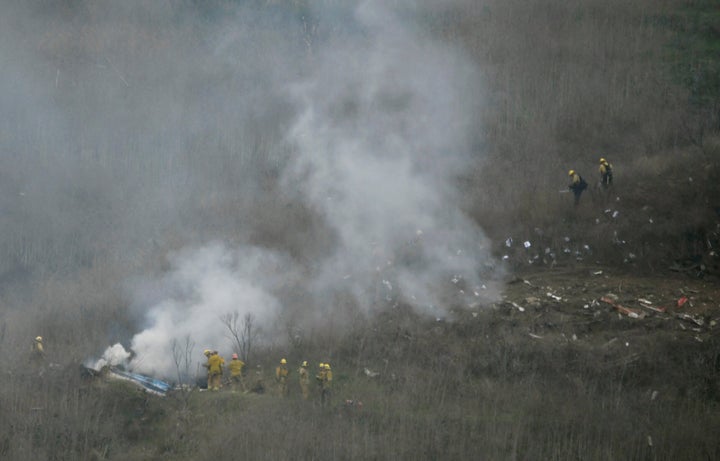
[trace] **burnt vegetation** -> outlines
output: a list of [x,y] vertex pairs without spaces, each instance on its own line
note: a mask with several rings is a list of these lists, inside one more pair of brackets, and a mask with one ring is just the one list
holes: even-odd
[[[270,97],[282,76],[310,72],[321,45],[365,33],[346,25],[353,9],[331,1],[72,1],[10,0],[0,20],[0,62],[6,74],[0,90],[0,459],[94,460],[315,459],[484,459],[683,460],[720,459],[720,341],[717,334],[720,263],[720,10],[711,0],[478,0],[443,2],[391,2],[421,35],[458,50],[481,71],[483,95],[474,115],[472,166],[455,179],[461,210],[491,238],[493,255],[509,276],[497,301],[468,309],[453,305],[447,320],[421,315],[404,302],[387,301],[376,293],[372,313],[359,311],[348,293],[334,293],[335,311],[318,313],[318,327],[301,319],[302,309],[316,300],[294,292],[316,260],[340,239],[318,210],[287,191],[281,173],[294,148],[282,142],[293,117],[290,101]],[[269,387],[265,394],[208,393],[186,388],[158,398],[126,382],[100,379],[80,365],[112,343],[125,341],[144,326],[142,314],[128,299],[126,282],[140,276],[157,277],[169,269],[168,253],[215,240],[279,249],[306,268],[279,296],[301,307],[279,313],[278,331],[254,329],[254,317],[214,312],[219,337],[229,337],[253,374],[260,364]],[[325,358],[334,366],[333,400],[330,406],[300,399],[296,370],[302,360],[311,360],[311,372]],[[633,319],[597,301],[609,292],[626,306],[648,297],[664,310]],[[188,357],[206,347],[189,336],[172,345],[178,378],[195,372]],[[291,394],[284,400],[273,394],[271,373],[281,355],[290,363]],[[46,340],[47,363],[41,373],[26,364],[31,340],[39,334]],[[565,191],[571,167],[591,183],[577,207]],[[610,191],[598,187],[597,158],[606,156],[616,169]],[[239,44],[250,67],[230,62],[225,53]],[[383,110],[400,110],[405,96],[390,94]],[[337,117],[356,111],[355,101],[346,101]]]

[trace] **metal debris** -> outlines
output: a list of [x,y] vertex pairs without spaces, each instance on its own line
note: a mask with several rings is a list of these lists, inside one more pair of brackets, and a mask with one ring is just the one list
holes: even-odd
[[620,313],[632,318],[640,319],[645,317],[647,313],[638,310],[625,307],[619,304],[614,300],[609,297],[605,296],[600,299],[601,301],[611,305],[616,310]]

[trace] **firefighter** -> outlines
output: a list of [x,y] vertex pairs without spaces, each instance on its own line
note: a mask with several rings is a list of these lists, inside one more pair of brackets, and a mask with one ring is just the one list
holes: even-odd
[[255,371],[254,380],[251,387],[249,391],[254,393],[263,394],[265,390],[263,370],[261,365],[257,365]]
[[309,386],[310,380],[307,361],[303,361],[300,368],[298,369],[299,383],[301,390],[303,400],[308,400],[309,396]]
[[322,379],[321,394],[321,404],[326,405],[330,403],[331,392],[332,384],[333,377],[331,367],[329,363],[324,363],[324,371]]
[[607,188],[612,185],[613,179],[613,169],[611,164],[604,158],[600,158],[599,163],[599,172],[601,179],[601,184],[603,188]]
[[318,385],[318,394],[320,398],[322,402],[323,392],[323,383],[325,379],[325,363],[320,362],[318,366],[318,372],[315,377],[317,385]]
[[217,350],[213,350],[208,358],[209,385],[209,389],[215,391],[219,391],[222,386],[222,382],[223,368],[225,361],[219,354]]
[[210,370],[210,356],[212,355],[212,351],[208,349],[203,350],[203,354],[206,358],[206,362],[201,365],[205,368],[206,368],[207,380],[207,390],[211,390],[212,386]]
[[585,180],[577,173],[571,169],[568,174],[570,178],[570,183],[568,187],[573,192],[574,196],[574,204],[578,205],[582,192],[587,188],[587,184]]
[[236,392],[238,387],[245,391],[245,385],[243,377],[243,368],[245,364],[242,360],[239,359],[237,353],[233,353],[232,358],[228,366],[230,373],[230,377],[232,392]]
[[44,371],[45,361],[45,353],[43,345],[43,339],[41,336],[37,336],[33,341],[30,352],[30,361],[34,368],[38,371],[41,377]]
[[285,358],[282,358],[279,364],[276,369],[276,383],[277,381],[279,395],[283,397],[287,396],[288,392],[287,382],[289,371],[287,367],[287,362]]

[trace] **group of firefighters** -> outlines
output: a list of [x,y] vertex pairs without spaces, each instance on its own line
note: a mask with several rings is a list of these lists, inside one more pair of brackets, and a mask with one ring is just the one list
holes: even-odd
[[[570,179],[569,189],[573,192],[575,205],[579,204],[579,200],[582,193],[587,187],[587,183],[575,170],[571,169],[568,174]],[[613,181],[613,167],[604,157],[599,159],[599,166],[598,170],[600,177],[600,183],[603,188],[606,189],[612,185]]]
[[[219,391],[223,386],[223,378],[226,367],[229,372],[229,383],[233,393],[238,391],[263,393],[265,389],[264,378],[259,364],[255,373],[254,381],[250,385],[246,384],[244,373],[245,363],[239,358],[237,353],[233,353],[231,361],[226,365],[225,360],[219,355],[218,351],[206,349],[204,354],[208,360],[203,365],[207,370],[207,389],[213,391]],[[315,378],[317,393],[323,405],[329,402],[332,385],[333,376],[331,367],[329,363],[320,363]],[[286,359],[282,358],[275,370],[275,378],[277,393],[282,397],[286,397],[289,393],[289,381],[290,373]],[[308,362],[303,361],[297,371],[299,386],[303,400],[309,400],[311,393],[311,377]]]

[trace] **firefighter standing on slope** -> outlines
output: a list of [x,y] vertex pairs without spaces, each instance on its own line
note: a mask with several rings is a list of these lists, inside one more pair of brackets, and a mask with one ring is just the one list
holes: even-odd
[[44,371],[45,359],[45,353],[43,345],[43,339],[41,336],[37,336],[33,341],[30,352],[30,361],[34,368],[38,371],[41,377]]
[[573,192],[574,196],[574,204],[578,205],[582,192],[587,188],[587,184],[585,180],[577,173],[571,169],[568,174],[570,178],[570,183],[568,187]]
[[330,403],[331,392],[332,382],[333,377],[331,367],[329,363],[325,363],[323,377],[321,385],[321,404],[326,405]]
[[230,373],[230,378],[231,382],[232,392],[237,392],[238,386],[243,391],[245,391],[245,386],[242,374],[245,363],[239,359],[237,353],[233,353],[232,358],[228,366]]
[[222,380],[224,360],[218,353],[216,350],[209,353],[207,364],[209,380],[208,378],[208,390],[218,391],[222,386]]
[[309,388],[310,378],[308,368],[307,370],[308,365],[307,361],[303,361],[301,367],[298,369],[299,383],[301,390],[303,400],[308,400],[309,396]]
[[612,185],[613,179],[613,169],[611,164],[604,158],[600,158],[599,163],[599,172],[601,179],[601,184],[603,188],[607,188]]
[[276,369],[276,380],[278,385],[278,389],[279,395],[283,397],[287,396],[288,392],[287,381],[289,371],[287,367],[287,362],[285,358],[282,358],[279,364]]
[[316,382],[318,385],[318,394],[320,397],[322,402],[323,390],[323,384],[325,377],[325,363],[319,363],[318,368],[318,372],[316,376],[315,375]]
[[320,396],[321,405],[325,405],[329,403],[331,386],[332,382],[332,373],[331,368],[329,363],[319,363],[319,371],[316,376],[316,380],[319,386]]

